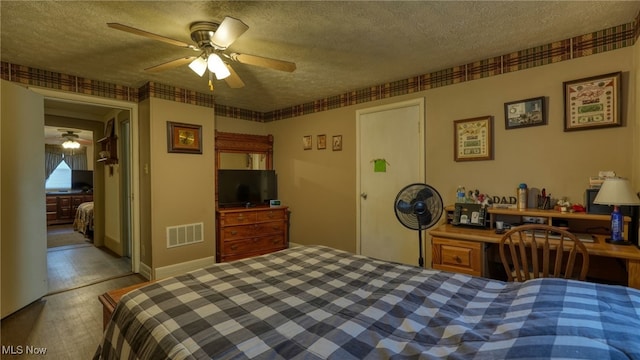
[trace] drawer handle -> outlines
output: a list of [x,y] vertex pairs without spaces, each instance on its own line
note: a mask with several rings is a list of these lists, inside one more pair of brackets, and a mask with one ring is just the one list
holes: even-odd
[[462,261],[462,260],[459,256],[455,256],[454,260],[458,263],[461,263]]
[[272,242],[273,244],[277,244],[281,241],[278,239],[273,239]]
[[239,233],[237,231],[233,230],[229,233],[231,233],[231,235],[236,235]]
[[243,215],[239,215],[237,218],[237,220],[242,221],[244,220],[244,216]]
[[232,245],[230,246],[231,250],[237,250],[238,246],[234,244],[235,245]]

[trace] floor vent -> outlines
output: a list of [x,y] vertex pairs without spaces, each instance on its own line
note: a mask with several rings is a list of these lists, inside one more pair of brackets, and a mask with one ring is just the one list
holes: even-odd
[[167,227],[167,247],[169,248],[191,244],[199,242],[203,242],[203,223],[195,223],[193,224],[189,224],[181,225],[177,226]]

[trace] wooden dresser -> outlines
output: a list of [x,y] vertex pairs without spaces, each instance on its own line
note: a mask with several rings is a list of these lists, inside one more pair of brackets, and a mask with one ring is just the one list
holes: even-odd
[[217,230],[216,245],[216,262],[223,262],[230,261],[265,254],[284,249],[288,247],[288,206],[275,207],[221,209],[216,211],[216,226]]
[[77,193],[69,193],[67,194],[47,194],[46,199],[46,209],[47,225],[73,223],[74,221],[77,207],[84,202],[89,202],[93,201],[93,194]]

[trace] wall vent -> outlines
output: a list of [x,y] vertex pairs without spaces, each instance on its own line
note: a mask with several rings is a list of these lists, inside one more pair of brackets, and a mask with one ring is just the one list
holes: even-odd
[[169,248],[191,244],[201,242],[203,242],[203,222],[199,223],[189,224],[167,227],[167,248]]

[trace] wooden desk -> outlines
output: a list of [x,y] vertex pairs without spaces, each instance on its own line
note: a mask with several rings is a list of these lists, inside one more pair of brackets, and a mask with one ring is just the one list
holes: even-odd
[[110,291],[103,294],[98,297],[103,306],[103,331],[107,325],[110,320],[116,305],[123,295],[129,292],[147,285],[154,281],[149,281],[137,284],[136,284],[123,288]]
[[[429,232],[432,237],[433,249],[433,268],[442,270],[455,271],[477,275],[485,275],[481,267],[484,262],[482,244],[497,244],[503,236],[490,229],[479,229],[445,224],[433,229]],[[633,245],[624,246],[611,244],[606,242],[606,235],[593,235],[594,243],[583,242],[590,255],[619,259],[625,262],[627,273],[627,286],[640,289],[640,249]],[[479,247],[481,251],[473,251]]]

